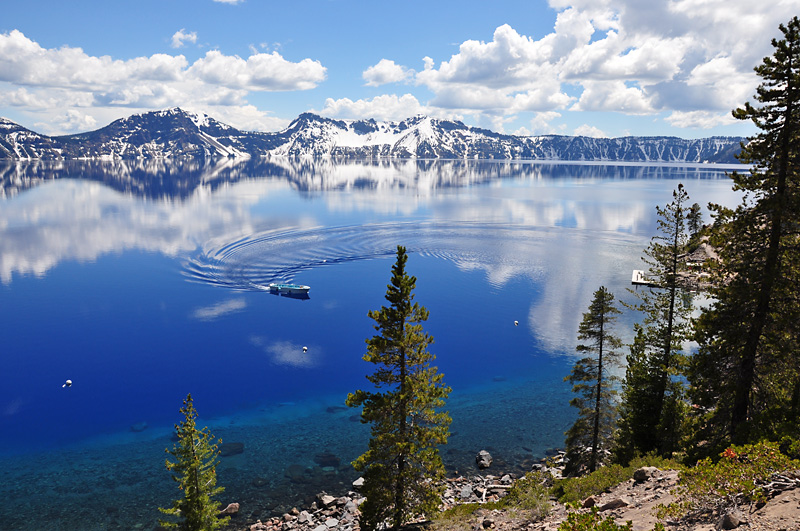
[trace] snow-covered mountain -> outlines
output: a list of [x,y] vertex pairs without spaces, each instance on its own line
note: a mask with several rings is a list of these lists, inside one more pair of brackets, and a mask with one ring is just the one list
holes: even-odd
[[266,157],[402,158],[465,159],[516,159],[592,161],[669,162],[709,162],[732,163],[743,139],[738,137],[716,137],[692,140],[669,137],[590,138],[553,135],[526,137],[507,135],[468,126],[459,121],[443,120],[420,116],[397,122],[378,122],[374,120],[335,120],[308,113],[302,114],[284,130],[276,133],[244,132],[217,121],[207,115],[192,113],[177,108],[134,115],[117,121],[97,131],[70,136],[50,137],[37,134],[7,120],[0,119],[0,159],[83,159],[192,158],[196,159]]

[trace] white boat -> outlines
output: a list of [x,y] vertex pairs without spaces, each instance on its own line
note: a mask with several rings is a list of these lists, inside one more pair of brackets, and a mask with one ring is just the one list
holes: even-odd
[[306,294],[310,290],[310,286],[304,285],[285,283],[270,283],[268,287],[270,291],[281,293],[296,294]]
[[631,283],[634,285],[641,285],[649,287],[660,287],[652,281],[646,274],[643,270],[633,270],[632,274]]

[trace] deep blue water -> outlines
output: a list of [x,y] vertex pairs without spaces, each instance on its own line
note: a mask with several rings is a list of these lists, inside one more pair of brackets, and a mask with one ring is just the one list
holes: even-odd
[[[381,307],[397,243],[410,249],[408,271],[417,277],[416,300],[431,311],[425,328],[435,339],[436,364],[453,390],[447,408],[453,417],[452,438],[442,454],[450,471],[474,472],[474,455],[488,447],[496,459],[495,471],[522,472],[550,449],[558,447],[575,416],[568,404],[571,394],[563,379],[572,366],[577,325],[600,284],[627,301],[631,270],[640,267],[640,254],[656,230],[655,206],[666,204],[679,181],[686,186],[692,202],[734,204],[737,200],[722,169],[712,166],[658,166],[406,161],[370,164],[296,163],[170,167],[165,165],[75,164],[55,169],[33,164],[0,169],[0,311],[3,384],[0,388],[0,528],[12,529],[153,529],[158,508],[178,496],[162,464],[182,399],[191,391],[202,422],[225,442],[244,442],[245,453],[221,458],[219,483],[227,488],[222,500],[242,503],[241,524],[301,504],[320,490],[344,491],[355,476],[348,463],[365,449],[368,432],[342,404],[347,393],[366,386],[365,339],[374,333],[367,311]],[[275,280],[291,280],[312,286],[308,301],[269,295],[261,287]],[[618,335],[625,337],[636,317],[627,313],[618,320]],[[335,454],[339,467],[318,466],[321,453]]]

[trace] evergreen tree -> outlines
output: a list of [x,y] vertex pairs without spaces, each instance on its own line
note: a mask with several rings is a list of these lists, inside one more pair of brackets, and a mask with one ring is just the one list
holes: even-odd
[[775,52],[754,69],[762,79],[755,96],[756,104],[747,103],[733,112],[735,118],[752,121],[761,131],[744,145],[738,159],[751,166],[750,172],[731,174],[735,190],[744,191],[744,199],[734,210],[711,204],[715,217],[711,240],[718,250],[720,262],[716,285],[712,291],[715,303],[700,317],[698,329],[699,351],[693,362],[689,376],[693,398],[698,407],[698,437],[719,446],[754,441],[764,436],[777,437],[784,428],[798,433],[797,398],[800,394],[799,354],[797,347],[800,286],[800,175],[798,163],[800,144],[800,20],[795,16],[787,25],[779,25],[783,38],[771,41]]
[[392,268],[392,277],[385,296],[390,305],[369,313],[379,334],[367,340],[367,352],[362,359],[377,365],[375,372],[366,378],[379,390],[372,392],[360,390],[348,395],[347,404],[352,407],[362,407],[362,422],[371,424],[371,436],[367,451],[353,463],[356,470],[363,472],[365,500],[361,506],[361,528],[371,530],[388,521],[395,528],[420,515],[432,514],[440,505],[442,490],[440,481],[444,476],[444,469],[437,446],[446,443],[449,432],[450,417],[440,410],[450,392],[437,368],[429,365],[435,358],[427,349],[434,339],[423,331],[422,323],[428,319],[429,312],[413,300],[416,278],[406,273],[407,254],[404,247],[398,245],[396,262]]
[[687,216],[687,225],[689,232],[690,238],[695,238],[703,226],[702,215],[702,207],[698,203],[694,203],[689,209]]
[[603,455],[610,447],[616,414],[614,399],[616,392],[612,386],[618,378],[610,373],[611,368],[619,366],[619,354],[617,350],[621,345],[620,340],[612,334],[612,326],[617,314],[621,313],[614,303],[614,296],[604,287],[600,287],[595,293],[588,312],[584,313],[578,332],[578,339],[585,342],[579,343],[576,351],[591,354],[578,360],[565,380],[573,384],[573,392],[578,395],[569,404],[579,410],[579,416],[574,425],[566,432],[567,464],[566,473],[575,474],[585,469],[593,473],[602,463]]
[[624,439],[631,447],[617,449],[618,456],[654,452],[667,456],[676,450],[683,418],[683,386],[680,378],[685,371],[686,358],[682,351],[682,345],[690,336],[691,301],[685,289],[684,262],[680,259],[687,249],[688,237],[686,231],[687,203],[689,196],[680,183],[673,194],[673,201],[663,208],[657,207],[659,233],[653,237],[645,253],[644,261],[649,266],[647,275],[653,285],[634,292],[639,302],[629,307],[643,313],[643,320],[637,327],[637,342],[632,348],[627,375],[631,379],[625,383],[621,410],[623,424],[636,435]]
[[647,355],[645,344],[644,329],[637,323],[634,327],[636,335],[626,358],[627,363],[625,377],[622,384],[622,396],[618,410],[619,417],[614,452],[615,461],[626,464],[645,448],[653,449],[658,446],[657,430],[658,418],[652,414],[658,409],[657,404],[656,390],[652,383],[657,379],[653,376],[659,369],[651,364],[655,357]]
[[172,450],[165,450],[177,460],[166,459],[166,469],[172,473],[172,479],[177,482],[184,496],[174,501],[170,509],[158,508],[162,513],[174,516],[180,519],[178,523],[161,521],[161,526],[174,527],[184,531],[209,531],[222,527],[227,521],[229,517],[219,518],[219,502],[212,500],[214,496],[222,492],[225,488],[216,486],[216,466],[218,462],[218,447],[207,427],[199,431],[196,426],[197,413],[194,408],[191,394],[188,394],[180,411],[185,417],[181,423],[175,426],[178,440]]

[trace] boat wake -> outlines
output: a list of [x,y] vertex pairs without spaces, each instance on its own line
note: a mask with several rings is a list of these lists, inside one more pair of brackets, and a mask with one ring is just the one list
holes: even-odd
[[240,291],[269,290],[269,283],[291,283],[296,275],[311,269],[339,264],[394,256],[398,244],[406,247],[408,252],[447,260],[467,269],[498,267],[529,270],[536,267],[542,236],[551,232],[545,229],[511,225],[475,224],[467,222],[397,222],[392,223],[329,227],[282,229],[258,233],[226,243],[211,244],[199,254],[185,262],[184,273],[190,280],[217,285]]

